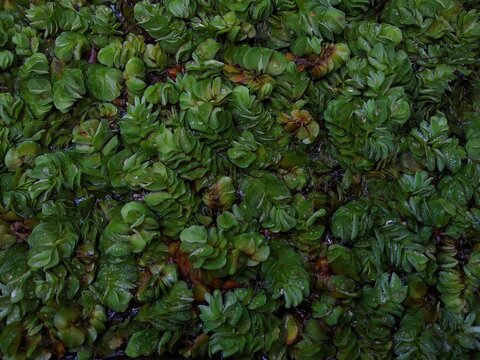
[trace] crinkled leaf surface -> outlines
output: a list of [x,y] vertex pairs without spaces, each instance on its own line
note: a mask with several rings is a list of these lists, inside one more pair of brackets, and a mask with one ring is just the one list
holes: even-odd
[[68,0],[48,1],[0,0],[0,358],[5,360],[100,359],[123,357],[301,360],[356,359],[477,359],[480,349],[480,10],[479,1],[355,0]]

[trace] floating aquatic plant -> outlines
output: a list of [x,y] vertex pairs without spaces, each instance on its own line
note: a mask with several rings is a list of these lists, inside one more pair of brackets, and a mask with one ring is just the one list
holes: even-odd
[[98,359],[121,354],[131,358],[144,356],[163,357],[293,360],[349,359],[477,359],[480,351],[480,188],[480,6],[478,1],[358,0],[34,0],[0,0],[0,357],[5,360]]

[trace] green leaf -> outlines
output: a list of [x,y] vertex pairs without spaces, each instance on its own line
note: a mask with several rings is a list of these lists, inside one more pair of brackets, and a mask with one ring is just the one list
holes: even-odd
[[87,71],[87,85],[89,90],[98,100],[105,101],[111,101],[120,96],[122,87],[121,84],[123,75],[121,71],[116,69],[100,65],[91,65]]
[[88,41],[86,37],[82,34],[75,32],[70,32],[66,31],[68,32],[63,32],[56,38],[55,43],[55,56],[60,59],[67,61],[71,61],[72,59],[77,61],[81,59],[83,50],[88,46]]
[[84,83],[84,79],[82,71],[80,69],[66,68],[57,80],[53,81],[53,101],[56,108],[64,113],[68,112],[75,103],[85,95],[86,91]]
[[28,244],[31,246],[28,254],[28,265],[34,268],[50,268],[58,264],[61,259],[69,259],[73,254],[74,249],[78,240],[78,236],[71,223],[66,222],[62,223],[50,222],[45,222],[36,226],[33,230],[28,239]]
[[130,339],[127,345],[125,352],[127,356],[135,358],[141,356],[148,356],[153,354],[157,350],[158,344],[160,340],[160,331],[153,329],[146,329],[134,333]]
[[6,50],[2,50],[1,52],[0,50],[0,69],[5,70],[11,66],[13,62],[14,58],[14,54],[10,51]]
[[284,241],[277,241],[271,244],[271,256],[262,265],[261,272],[267,288],[275,299],[283,297],[285,301],[285,307],[288,308],[297,306],[302,302],[304,298],[310,294],[310,281],[308,273],[305,268],[302,256],[295,252],[293,248]]
[[192,243],[206,243],[208,237],[207,230],[202,226],[195,225],[183,230],[180,235],[181,240],[185,242]]
[[380,303],[386,303],[390,301],[397,303],[401,303],[405,298],[407,294],[408,286],[404,286],[400,278],[396,273],[392,273],[391,275],[384,273],[377,281],[375,285],[376,300]]

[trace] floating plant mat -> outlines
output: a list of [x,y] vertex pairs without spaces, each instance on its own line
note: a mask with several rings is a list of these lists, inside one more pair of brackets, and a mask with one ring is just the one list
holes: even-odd
[[177,358],[300,360],[343,359],[480,359],[480,79],[480,2],[453,0],[117,0],[0,0],[0,358],[7,360]]

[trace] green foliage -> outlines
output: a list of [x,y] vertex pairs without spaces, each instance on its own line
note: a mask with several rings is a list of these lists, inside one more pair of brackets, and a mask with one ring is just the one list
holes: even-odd
[[99,250],[107,255],[115,257],[122,257],[143,251],[147,244],[160,235],[158,228],[158,224],[154,216],[145,204],[134,202],[129,202],[124,205],[116,216],[112,216],[109,223],[105,228],[100,238],[99,245]]
[[86,37],[82,34],[74,32],[63,32],[55,39],[55,56],[60,59],[67,61],[71,61],[72,59],[77,61],[81,59],[84,48],[88,46],[88,41]]
[[121,87],[122,73],[118,70],[98,65],[94,65],[89,68],[87,74],[87,85],[90,90],[95,98],[102,101],[111,101],[118,97],[121,91]]
[[279,241],[271,246],[271,255],[262,266],[261,275],[265,284],[266,288],[274,299],[283,298],[285,301],[285,308],[297,307],[310,293],[310,284],[309,273],[307,272],[303,258],[297,253],[293,249],[290,245],[283,241]]
[[339,208],[333,215],[331,227],[333,235],[339,238],[345,242],[348,242],[356,239],[357,237],[362,236],[371,228],[371,220],[369,215],[370,209],[366,202],[359,200],[350,202]]
[[126,310],[130,301],[133,297],[130,290],[134,288],[137,276],[136,271],[136,266],[133,258],[127,258],[119,261],[107,259],[100,262],[98,272],[98,279],[92,289],[99,298],[104,303],[113,310],[118,312],[122,312]]
[[221,353],[223,357],[240,356],[251,356],[260,351],[268,354],[279,340],[279,321],[271,315],[272,305],[264,292],[255,293],[249,289],[239,289],[226,293],[223,298],[221,294],[217,289],[212,295],[206,295],[207,305],[200,305],[200,318],[202,322],[204,331],[211,334],[209,344],[209,354]]
[[[244,233],[236,234],[232,231],[226,233],[223,229],[212,228],[207,231],[206,227],[196,225],[185,229],[180,233],[181,245],[181,250],[189,254],[189,259],[194,267],[212,271],[218,276],[233,275],[246,266],[255,266],[264,261],[269,257],[270,251],[264,237],[258,233]],[[221,225],[225,226],[225,222]]]
[[193,294],[184,281],[177,281],[166,293],[155,302],[144,305],[135,319],[139,324],[147,324],[150,328],[134,333],[128,343],[126,351],[128,356],[133,357],[137,357],[140,355],[150,355],[156,352],[160,355],[167,351],[171,352],[175,350],[178,344],[180,337],[188,323],[192,320],[193,314],[192,310]]
[[53,222],[46,222],[38,225],[34,228],[28,239],[30,248],[28,256],[28,265],[33,268],[42,268],[47,269],[58,264],[61,259],[69,260],[73,253],[78,237],[71,224],[67,223],[61,224]]
[[0,0],[0,358],[7,360],[98,359],[124,354],[129,357],[326,360],[383,359],[477,359],[480,351],[480,115],[480,9],[478,1],[356,0],[34,0]]
[[75,102],[83,98],[86,92],[84,81],[84,76],[81,69],[67,68],[54,80],[52,88],[53,92],[53,101],[56,108],[64,113],[69,111],[75,103]]

